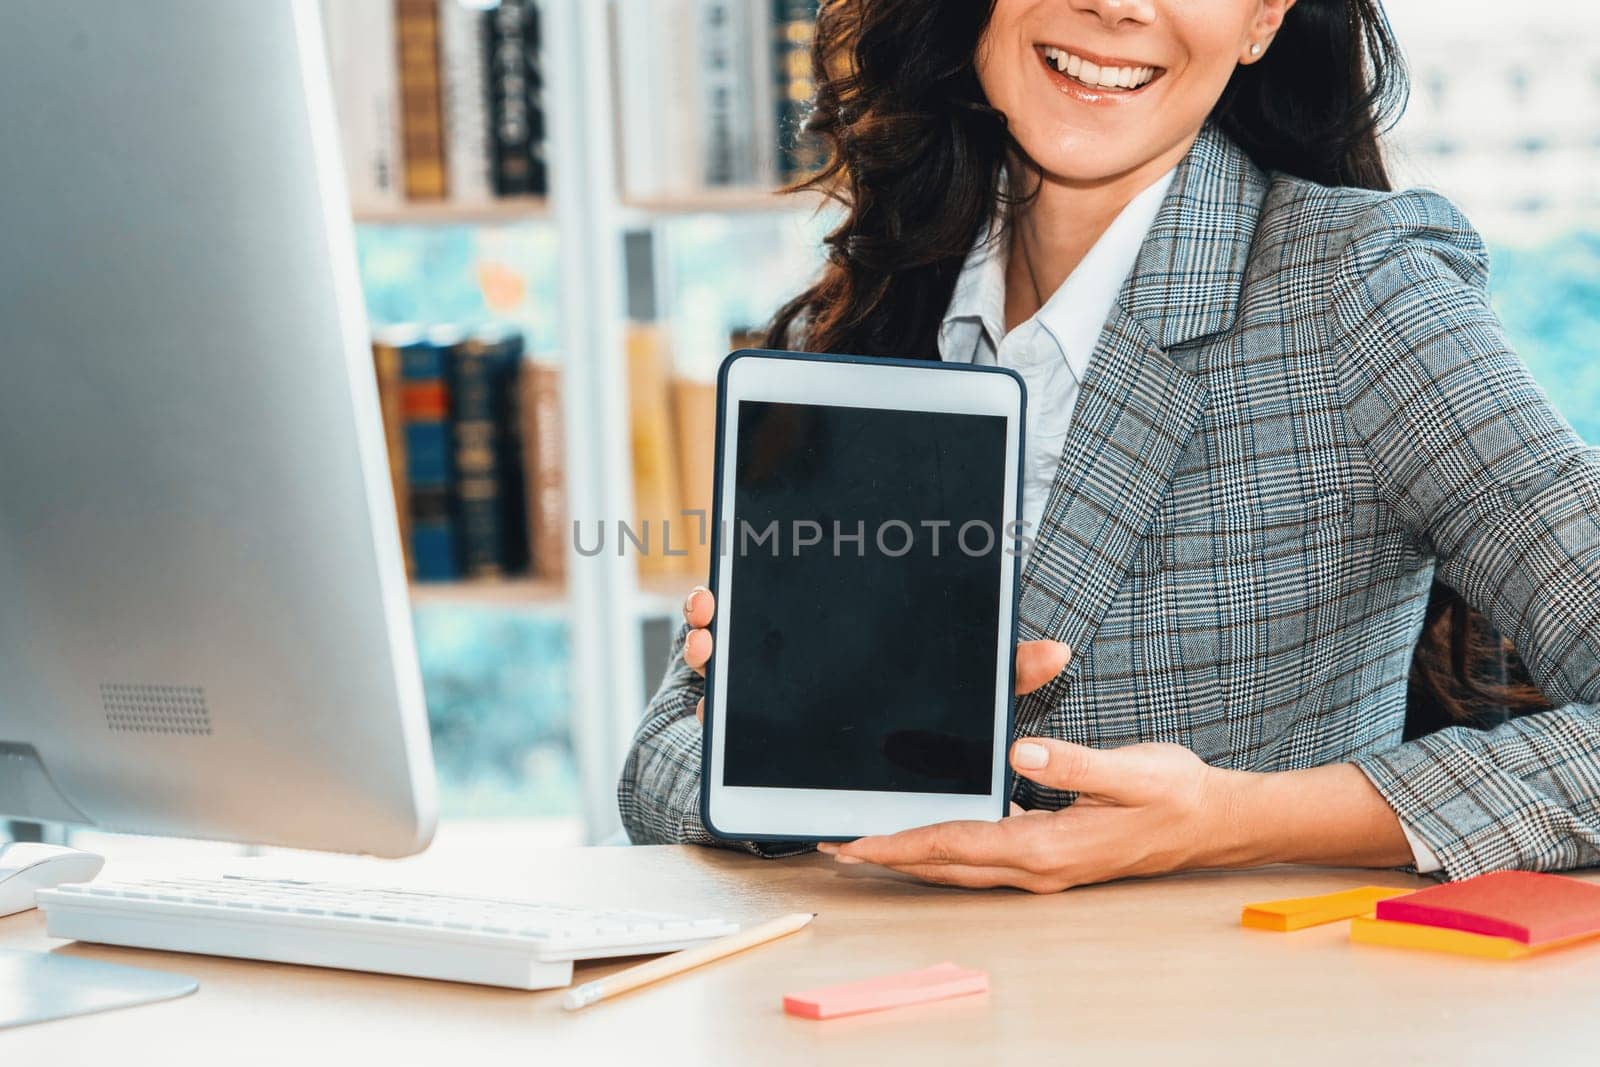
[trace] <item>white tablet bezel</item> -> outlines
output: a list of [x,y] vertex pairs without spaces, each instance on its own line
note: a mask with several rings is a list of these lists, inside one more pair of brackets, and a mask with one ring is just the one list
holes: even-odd
[[702,821],[718,837],[742,840],[845,840],[957,819],[994,820],[1006,814],[1009,784],[1007,753],[1011,732],[1017,567],[1013,524],[1018,518],[1025,396],[1021,379],[1009,371],[944,364],[740,351],[728,356],[720,375],[715,531],[718,550],[713,562],[717,610],[712,626],[714,638],[738,609],[729,540],[733,540],[738,404],[745,400],[949,413],[1000,415],[1007,419],[1002,544],[1010,547],[999,569],[999,624],[996,628],[995,725],[990,787],[985,795],[723,786],[727,658],[714,654],[708,666],[708,694],[703,741]]

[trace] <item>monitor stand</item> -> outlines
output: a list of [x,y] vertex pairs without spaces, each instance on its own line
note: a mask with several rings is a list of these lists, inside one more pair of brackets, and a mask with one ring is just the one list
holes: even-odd
[[199,982],[190,977],[108,963],[58,952],[0,950],[0,1030],[35,1023],[177,998],[196,991]]
[[55,784],[48,770],[32,745],[0,740],[0,813],[26,813],[29,821],[53,822],[77,824],[93,824],[92,820],[72,804]]

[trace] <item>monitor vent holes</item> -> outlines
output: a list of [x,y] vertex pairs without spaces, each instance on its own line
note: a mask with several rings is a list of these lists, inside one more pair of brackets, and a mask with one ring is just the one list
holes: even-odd
[[113,732],[203,736],[212,734],[212,726],[204,688],[195,686],[147,685],[106,683],[99,686],[108,726]]

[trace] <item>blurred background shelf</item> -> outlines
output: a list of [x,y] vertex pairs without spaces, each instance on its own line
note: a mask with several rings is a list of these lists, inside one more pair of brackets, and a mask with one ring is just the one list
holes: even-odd
[[412,201],[391,207],[354,207],[354,219],[358,224],[381,225],[465,225],[504,224],[548,220],[552,214],[549,200],[544,197],[510,197],[479,203],[463,203],[448,201]]
[[753,187],[709,187],[696,191],[652,197],[627,197],[621,200],[621,211],[642,221],[680,216],[710,215],[810,214],[830,207],[830,200],[824,194],[809,190],[786,193],[776,189]]
[[[534,578],[509,578],[448,582],[414,582],[409,585],[413,607],[451,606],[547,612],[558,615],[567,611],[569,591],[564,583]],[[704,581],[696,576],[685,574],[680,576],[663,576],[641,579],[634,599],[640,619],[675,619],[689,590]]]
[[564,609],[566,602],[566,588],[563,583],[530,578],[444,582],[412,582],[410,588],[413,606],[433,606],[440,605],[542,609],[557,611]]

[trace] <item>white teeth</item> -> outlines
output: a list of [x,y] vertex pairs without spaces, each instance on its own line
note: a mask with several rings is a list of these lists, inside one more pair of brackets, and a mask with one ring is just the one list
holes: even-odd
[[1108,88],[1135,89],[1150,81],[1154,76],[1156,68],[1147,66],[1135,67],[1101,67],[1083,58],[1052,46],[1046,46],[1043,50],[1046,60],[1058,71],[1092,88]]

